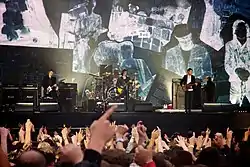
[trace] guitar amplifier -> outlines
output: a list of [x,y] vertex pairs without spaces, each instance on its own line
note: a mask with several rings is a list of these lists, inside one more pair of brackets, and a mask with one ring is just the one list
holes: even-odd
[[3,105],[10,104],[10,105],[12,104],[16,104],[18,102],[20,93],[19,88],[18,86],[14,85],[4,85],[2,88],[3,94],[2,92],[3,100]]
[[176,109],[184,109],[185,107],[185,93],[182,88],[180,84],[181,79],[179,78],[176,78],[172,79],[172,94],[173,108]]
[[31,85],[24,85],[21,87],[20,88],[20,97],[19,102],[23,103],[26,102],[26,103],[28,102],[32,102],[32,103],[37,99],[38,95],[38,86],[36,85],[29,84]]
[[60,94],[59,99],[61,107],[62,112],[67,112],[72,111],[75,106],[76,106],[77,96],[77,84],[75,83],[64,83],[59,85],[59,92]]

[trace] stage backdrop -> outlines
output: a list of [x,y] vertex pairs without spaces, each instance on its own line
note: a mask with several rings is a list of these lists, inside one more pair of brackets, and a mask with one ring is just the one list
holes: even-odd
[[[225,102],[242,103],[243,99],[250,98],[250,84],[248,79],[250,68],[250,45],[248,20],[250,16],[250,0],[244,0],[129,0],[14,0],[0,0],[0,25],[1,29],[0,40],[0,45],[9,45],[56,48],[71,49],[73,53],[72,70],[75,75],[94,73],[99,71],[98,67],[103,64],[110,65],[120,70],[126,68],[131,75],[137,73],[140,84],[141,82],[140,95],[145,99],[151,99],[146,96],[158,96],[156,92],[148,94],[157,87],[164,85],[165,95],[159,94],[164,99],[155,103],[168,103],[172,101],[171,84],[172,78],[181,78],[188,67],[192,68],[196,77],[202,79],[206,76],[212,76],[216,84],[216,96],[218,102]],[[86,89],[94,79],[90,77],[80,82]],[[164,77],[157,77],[157,75],[164,75]],[[246,42],[241,43],[239,39]]]

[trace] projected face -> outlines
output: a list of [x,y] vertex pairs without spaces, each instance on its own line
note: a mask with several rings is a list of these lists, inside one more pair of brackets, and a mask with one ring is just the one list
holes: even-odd
[[246,23],[239,23],[236,28],[235,35],[236,35],[238,40],[242,45],[246,42],[247,38],[247,30],[245,24]]
[[176,0],[176,2],[177,6],[185,9],[191,6],[189,2],[186,0]]
[[177,39],[182,50],[187,51],[191,50],[193,46],[192,38],[192,34],[191,33],[183,37],[176,37],[176,39]]
[[118,43],[111,41],[104,41],[100,42],[93,54],[93,56],[94,60],[97,65],[97,66],[104,65],[112,65],[114,68],[118,68],[117,67],[122,60],[121,56],[121,52],[120,49],[121,49],[120,45],[122,45],[122,43]]
[[124,59],[128,59],[133,57],[133,46],[125,44],[125,46],[124,44],[121,48],[121,52]]

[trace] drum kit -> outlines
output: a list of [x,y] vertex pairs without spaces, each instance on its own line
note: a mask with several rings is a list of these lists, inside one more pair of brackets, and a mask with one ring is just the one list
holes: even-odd
[[93,74],[88,74],[94,77],[94,82],[91,83],[91,90],[86,90],[85,92],[88,98],[102,101],[107,102],[119,102],[123,101],[126,97],[135,99],[139,100],[138,91],[140,87],[140,84],[137,78],[138,73],[134,73],[128,83],[119,84],[121,79],[119,75],[115,74],[116,73],[104,72],[106,73],[102,73],[100,76]]

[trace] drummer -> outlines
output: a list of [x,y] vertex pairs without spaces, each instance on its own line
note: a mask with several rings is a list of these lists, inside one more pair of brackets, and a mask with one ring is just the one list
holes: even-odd
[[121,87],[122,85],[122,81],[120,77],[119,76],[119,72],[116,68],[114,71],[113,80],[112,84],[113,82],[113,87]]
[[127,70],[125,69],[123,69],[121,73],[121,79],[123,83],[122,82],[123,86],[124,86],[130,82],[130,78],[127,74]]

